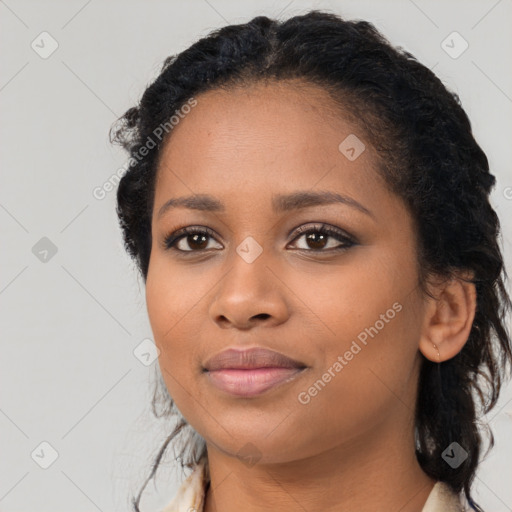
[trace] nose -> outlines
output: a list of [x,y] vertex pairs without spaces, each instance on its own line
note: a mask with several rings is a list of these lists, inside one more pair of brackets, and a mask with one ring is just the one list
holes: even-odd
[[247,330],[259,325],[276,326],[286,321],[289,316],[289,308],[284,291],[286,287],[276,276],[277,272],[269,267],[268,262],[262,255],[252,262],[248,263],[235,254],[229,270],[221,280],[212,300],[209,313],[212,319],[219,327],[227,329],[232,328]]

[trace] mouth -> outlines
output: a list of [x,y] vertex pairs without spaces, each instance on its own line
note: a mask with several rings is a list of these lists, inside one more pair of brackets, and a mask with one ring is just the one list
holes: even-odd
[[249,349],[241,350],[232,348],[224,351],[209,359],[204,365],[203,372],[207,374],[208,382],[218,389],[231,395],[242,397],[250,397],[260,395],[269,390],[291,381],[298,377],[307,367],[304,363],[297,361],[277,352],[260,347],[256,347]]

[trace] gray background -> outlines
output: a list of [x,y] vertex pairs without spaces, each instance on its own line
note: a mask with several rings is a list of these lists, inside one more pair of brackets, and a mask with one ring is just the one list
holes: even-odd
[[[512,178],[510,169],[512,146],[511,0],[428,2],[424,0],[376,1],[264,1],[192,0],[188,2],[166,1],[36,1],[0,0],[2,64],[0,82],[2,188],[0,192],[0,219],[3,241],[0,256],[0,303],[2,334],[0,369],[0,511],[94,511],[129,510],[129,497],[138,491],[169,427],[151,418],[149,406],[156,363],[146,366],[132,353],[143,340],[153,338],[146,314],[143,284],[123,249],[115,211],[115,191],[98,201],[91,193],[127,161],[124,153],[108,144],[108,129],[115,119],[138,100],[145,87],[157,76],[164,57],[182,50],[215,27],[244,22],[257,15],[286,18],[315,7],[374,22],[393,43],[404,46],[438,74],[461,99],[498,181],[492,200],[503,222],[503,242],[509,269],[511,260]],[[477,496],[489,512],[512,511],[511,465],[512,455],[512,386],[507,386],[496,409],[487,418],[496,435],[496,446],[480,467],[476,481]],[[147,510],[156,510],[171,499],[183,477],[169,457],[155,485],[151,484],[142,505]],[[457,59],[448,55],[440,44],[455,30],[470,44]],[[44,59],[30,46],[33,41],[48,50],[51,40],[40,41],[44,30],[59,44],[56,52]],[[59,456],[46,470],[39,466],[51,461],[51,449],[41,442],[48,442]],[[463,43],[459,40],[451,44],[457,52]]]

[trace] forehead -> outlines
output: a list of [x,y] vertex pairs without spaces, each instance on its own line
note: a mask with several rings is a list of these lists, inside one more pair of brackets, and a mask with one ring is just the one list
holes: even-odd
[[[197,96],[197,103],[172,130],[160,156],[157,178],[155,201],[156,207],[160,195],[202,193],[228,195],[243,186],[245,191],[257,193],[275,190],[311,189],[317,184],[324,189],[345,182],[344,191],[355,193],[357,188],[373,186],[378,179],[376,168],[377,156],[359,127],[348,118],[325,90],[315,85],[296,82],[270,82],[241,87],[208,91]],[[357,159],[351,160],[339,148],[346,139],[361,142],[358,151],[365,148]]]
[[175,152],[177,146],[194,144],[200,144],[203,150],[220,149],[219,144],[230,147],[243,142],[247,149],[258,147],[258,141],[266,141],[268,149],[290,141],[303,142],[304,149],[324,138],[328,130],[338,131],[340,137],[348,128],[354,131],[355,127],[349,125],[346,114],[334,102],[327,91],[317,86],[294,81],[284,82],[257,83],[249,86],[239,86],[227,89],[217,89],[200,94],[196,97],[197,105],[189,111],[172,130],[164,152]]

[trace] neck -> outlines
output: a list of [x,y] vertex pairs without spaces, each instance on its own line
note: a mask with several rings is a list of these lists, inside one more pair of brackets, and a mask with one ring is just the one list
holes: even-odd
[[204,512],[230,512],[234,511],[257,512],[278,508],[282,512],[295,511],[302,508],[309,511],[333,512],[343,510],[363,512],[373,512],[377,510],[396,510],[402,512],[421,512],[435,481],[424,473],[418,463],[414,451],[414,430],[409,417],[407,433],[390,424],[387,429],[380,425],[378,431],[368,431],[364,436],[308,458],[275,464],[258,464],[248,467],[237,458],[220,451],[208,443],[208,461],[211,483],[206,496]]

